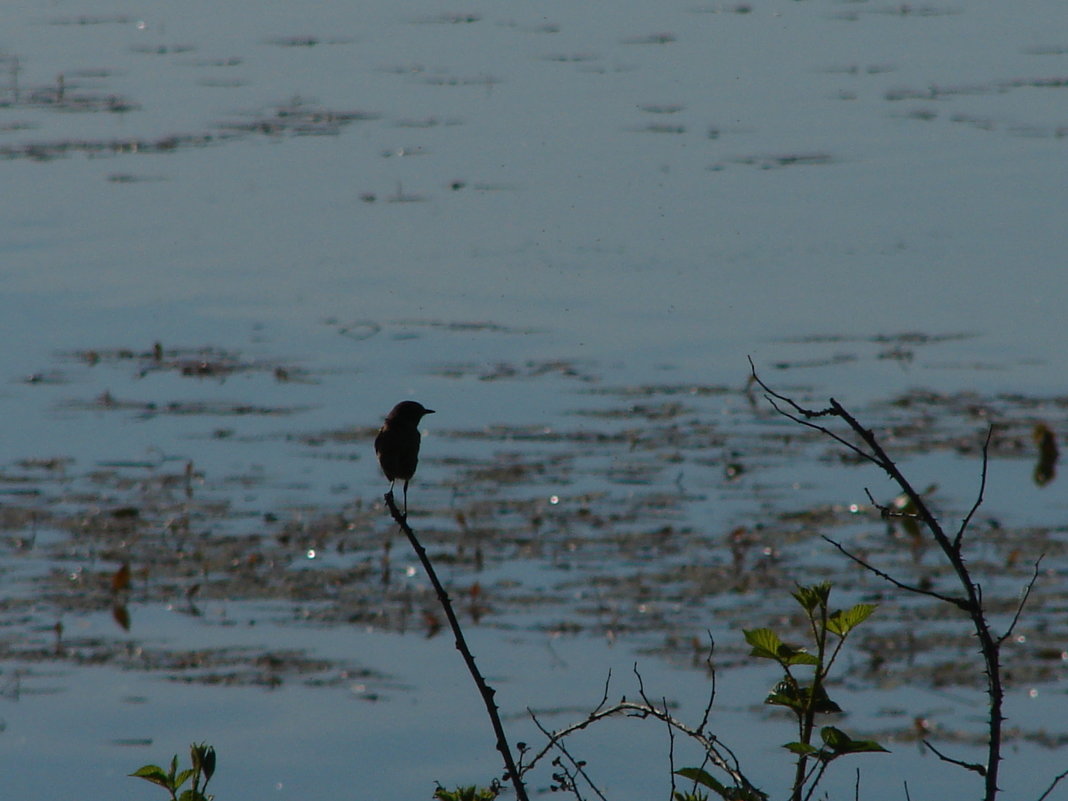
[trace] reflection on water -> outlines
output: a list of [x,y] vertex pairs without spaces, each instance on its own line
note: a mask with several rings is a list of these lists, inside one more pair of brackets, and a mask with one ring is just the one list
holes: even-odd
[[[207,738],[219,748],[218,796],[334,797],[363,780],[367,797],[429,797],[434,783],[485,781],[499,770],[489,736],[422,578],[380,507],[384,485],[369,450],[382,410],[416,396],[440,412],[426,422],[423,461],[412,488],[413,520],[447,576],[519,739],[537,738],[521,711],[529,703],[553,726],[582,717],[600,696],[609,665],[627,677],[637,652],[648,688],[701,705],[708,677],[693,664],[711,628],[736,747],[765,760],[786,736],[759,709],[769,678],[751,666],[739,631],[783,614],[793,580],[833,579],[844,599],[879,601],[881,613],[845,668],[853,729],[894,741],[892,757],[864,762],[865,786],[895,793],[903,764],[930,793],[956,776],[912,753],[917,718],[968,748],[974,692],[965,631],[842,564],[818,535],[846,539],[889,566],[937,584],[945,573],[905,526],[886,527],[863,493],[890,504],[892,489],[773,414],[748,382],[748,354],[776,388],[818,404],[832,393],[878,429],[947,519],[962,517],[975,497],[980,445],[992,422],[991,473],[974,559],[996,614],[1008,613],[1039,552],[1051,580],[1062,570],[1064,534],[1056,465],[1063,424],[1063,180],[1050,166],[1063,160],[1067,47],[1048,31],[1058,6],[1007,16],[988,8],[825,3],[616,6],[610,14],[566,4],[447,10],[379,4],[313,10],[284,3],[183,6],[14,8],[0,46],[1,238],[5,455],[0,457],[1,748],[24,797],[132,792],[123,774]],[[1006,786],[1045,789],[1028,758],[1061,737],[1059,596],[1047,579],[1019,641],[1007,647],[1019,750],[1006,764]],[[584,743],[590,764],[654,794],[667,788],[662,731],[634,761],[635,730],[621,726]],[[60,787],[71,764],[83,783]],[[409,769],[417,730],[421,769]]]

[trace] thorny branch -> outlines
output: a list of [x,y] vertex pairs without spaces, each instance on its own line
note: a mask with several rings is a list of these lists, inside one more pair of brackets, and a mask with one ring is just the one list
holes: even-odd
[[407,537],[429,578],[445,613],[455,638],[455,647],[459,650],[483,700],[496,737],[496,746],[505,764],[506,779],[511,781],[515,790],[517,801],[529,801],[526,789],[512,755],[494,698],[495,690],[489,686],[476,664],[460,625],[447,592],[439,579],[426,551],[407,522],[407,515],[402,513],[396,505],[391,489],[384,497],[391,514]]
[[[985,779],[985,801],[993,801],[998,795],[998,772],[1001,755],[1004,693],[1000,661],[1000,647],[1015,626],[1037,577],[1037,570],[1006,633],[996,638],[986,618],[981,586],[973,580],[961,552],[964,536],[983,500],[986,484],[989,444],[993,429],[988,429],[982,452],[982,477],[977,498],[951,540],[921,495],[915,489],[886,452],[873,432],[863,427],[855,417],[832,397],[826,409],[811,410],[774,391],[760,379],[750,357],[751,379],[764,390],[766,399],[780,414],[796,423],[819,431],[885,472],[905,494],[922,522],[938,545],[956,574],[964,595],[960,598],[938,595],[904,583],[869,565],[832,541],[845,555],[901,589],[933,596],[960,608],[969,615],[983,658],[989,704],[988,727],[989,734],[986,766],[977,766],[946,759],[971,770],[978,767]],[[867,451],[825,426],[811,421],[833,416],[841,420],[864,445]]]

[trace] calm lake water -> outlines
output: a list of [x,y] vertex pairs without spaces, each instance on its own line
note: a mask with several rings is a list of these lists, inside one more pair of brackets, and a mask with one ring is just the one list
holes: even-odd
[[[456,531],[470,465],[510,466],[525,477],[511,486],[495,472],[493,501],[616,505],[658,494],[683,497],[642,518],[714,539],[717,553],[680,551],[682,561],[723,560],[725,533],[783,510],[893,495],[887,482],[824,462],[827,446],[754,458],[766,471],[750,485],[725,481],[724,463],[750,457],[732,432],[786,423],[753,419],[744,390],[751,355],[765,380],[806,398],[833,396],[864,410],[914,389],[995,400],[1005,415],[1023,407],[1064,435],[1064,415],[1068,105],[1068,16],[1059,0],[1013,3],[752,2],[456,4],[364,2],[316,8],[295,2],[11,2],[0,13],[0,304],[7,344],[0,358],[5,504],[89,512],[141,504],[150,478],[192,465],[210,502],[226,508],[210,529],[217,535],[256,531],[261,519],[312,522],[334,511],[371,508],[384,488],[366,435],[395,401],[412,396],[433,407],[414,493],[431,531]],[[483,783],[499,770],[488,727],[447,635],[320,619],[317,598],[208,597],[191,611],[149,593],[153,562],[133,539],[120,546],[136,572],[127,633],[105,605],[71,611],[38,594],[50,576],[116,569],[114,556],[65,545],[69,533],[8,527],[0,554],[5,654],[0,670],[0,767],[11,798],[153,798],[124,774],[206,738],[219,749],[218,799],[428,799],[434,784]],[[502,603],[471,636],[517,739],[538,742],[524,708],[540,709],[551,727],[580,718],[599,701],[610,668],[615,694],[633,696],[636,659],[648,687],[699,716],[709,679],[661,650],[666,638],[741,640],[740,626],[769,625],[790,608],[788,594],[727,603],[706,625],[665,604],[663,626],[630,635],[564,626],[590,598],[568,582],[588,567],[520,548],[481,576],[453,565],[447,580],[570,597],[553,611]],[[668,795],[665,732],[620,722],[577,745],[612,800]],[[750,764],[769,764],[767,790],[785,787],[787,727],[760,709],[774,674],[739,664],[721,670],[719,713]],[[856,730],[932,715],[982,731],[973,689],[843,686]],[[831,791],[852,798],[855,766],[863,768],[865,799],[901,798],[904,774],[914,797],[954,797],[970,778],[900,742],[890,757],[867,757],[829,777]],[[683,433],[700,421],[716,433],[692,453],[648,460],[548,434],[636,429],[659,413],[676,414]],[[994,461],[986,514],[1014,525],[1063,526],[1063,483],[1036,489],[1027,467]],[[1009,715],[1022,729],[1062,734],[1067,705],[1060,673],[1014,687]],[[975,454],[914,453],[918,485],[932,476],[953,515],[968,506],[978,484]],[[1067,759],[1030,739],[1014,743],[1002,786],[1036,798]],[[237,681],[168,681],[179,667],[137,663],[151,649],[228,652]],[[264,650],[338,661],[325,687],[295,675],[264,688]],[[682,395],[682,410],[640,409],[639,388],[705,387]],[[48,650],[57,621],[81,656],[51,660],[18,655],[26,643]],[[414,594],[426,583],[397,540],[391,562]],[[304,570],[325,570],[346,560],[307,549]],[[821,543],[807,546],[823,564],[835,559]],[[1055,557],[1045,567],[1055,581],[1067,566]],[[967,398],[936,413],[965,414]]]

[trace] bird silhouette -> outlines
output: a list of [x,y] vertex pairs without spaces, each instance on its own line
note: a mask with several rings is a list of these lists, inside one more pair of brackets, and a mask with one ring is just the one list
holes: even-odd
[[417,469],[421,437],[418,427],[420,421],[425,415],[435,413],[417,402],[408,400],[398,403],[389,413],[374,442],[375,451],[383,473],[390,482],[390,495],[396,480],[403,480],[404,508],[404,515],[407,516],[407,496],[408,486]]

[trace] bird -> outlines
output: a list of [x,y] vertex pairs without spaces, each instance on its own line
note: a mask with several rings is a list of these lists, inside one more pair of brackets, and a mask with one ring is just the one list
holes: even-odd
[[424,415],[436,413],[433,409],[428,409],[416,401],[406,400],[395,405],[385,418],[385,422],[374,441],[374,448],[381,468],[386,478],[390,480],[390,495],[392,495],[394,483],[398,480],[403,480],[404,504],[404,516],[407,517],[407,492],[409,483],[415,473],[417,468],[421,437],[418,426]]

